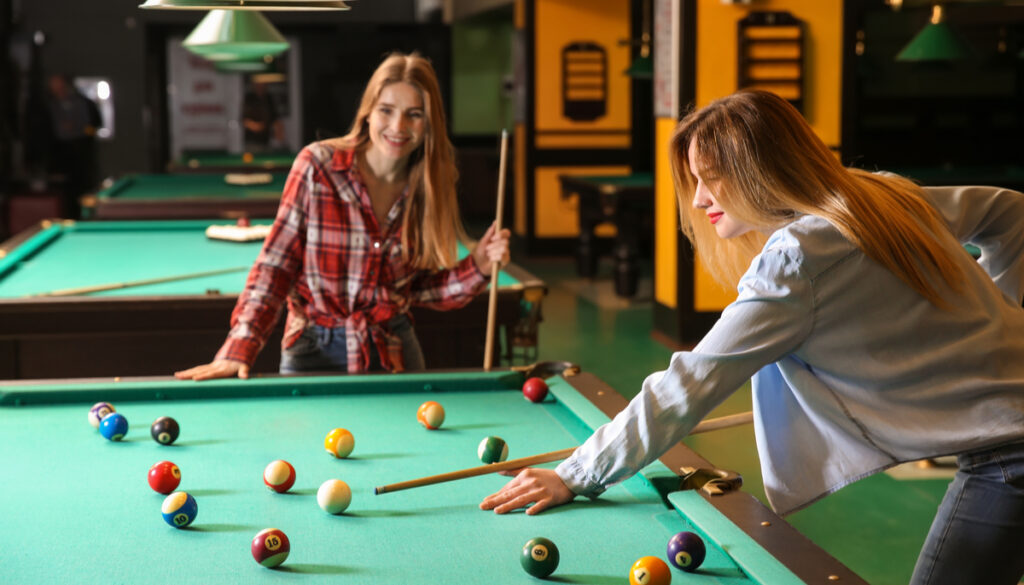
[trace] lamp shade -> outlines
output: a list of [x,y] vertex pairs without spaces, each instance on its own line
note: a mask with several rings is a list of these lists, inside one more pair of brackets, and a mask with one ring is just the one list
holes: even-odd
[[251,60],[214,61],[215,68],[219,71],[230,73],[260,73],[269,71],[272,65],[263,59],[253,59]]
[[935,5],[933,9],[933,14],[930,21],[896,56],[896,61],[950,61],[968,59],[972,54],[972,50],[945,21],[941,5]]
[[209,13],[189,35],[181,45],[189,51],[212,61],[234,61],[257,60],[269,55],[277,55],[287,50],[290,46],[284,38],[262,14],[252,11],[214,10]]
[[648,79],[653,77],[653,61],[650,56],[640,56],[633,60],[630,66],[623,72],[628,76],[637,79]]
[[145,9],[170,10],[217,10],[221,9],[245,11],[335,11],[350,10],[349,6],[342,0],[147,0],[139,7]]

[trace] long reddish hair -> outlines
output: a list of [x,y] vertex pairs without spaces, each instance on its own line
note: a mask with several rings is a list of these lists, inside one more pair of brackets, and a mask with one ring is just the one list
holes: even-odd
[[[764,231],[779,228],[803,213],[825,218],[868,256],[889,269],[912,288],[937,306],[947,307],[945,292],[962,288],[962,268],[939,241],[952,238],[948,226],[917,185],[900,177],[879,175],[844,167],[791,104],[769,91],[745,90],[717,100],[681,119],[670,142],[670,159],[679,206],[682,228],[702,260],[719,282],[734,287],[765,241]],[[687,155],[691,143],[695,144],[696,156],[718,201],[741,222],[764,229],[726,240],[719,239],[702,212],[692,207],[696,186]]]
[[467,240],[459,213],[455,188],[457,173],[454,161],[454,150],[447,133],[444,109],[436,73],[428,60],[414,52],[410,54],[392,53],[378,67],[367,83],[355,118],[348,134],[331,142],[343,149],[365,150],[370,143],[368,119],[386,85],[398,82],[407,83],[417,89],[422,96],[426,120],[426,126],[423,144],[409,156],[407,173],[409,193],[402,217],[402,248],[404,258],[419,269],[433,269],[453,266],[456,262],[456,243]]

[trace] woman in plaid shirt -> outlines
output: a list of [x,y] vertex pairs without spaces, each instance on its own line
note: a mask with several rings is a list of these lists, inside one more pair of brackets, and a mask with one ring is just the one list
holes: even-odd
[[424,369],[425,363],[408,314],[413,304],[443,310],[462,307],[484,289],[492,262],[507,262],[509,231],[489,228],[468,257],[456,260],[456,242],[466,238],[459,216],[455,191],[456,172],[436,75],[428,60],[414,54],[392,54],[380,65],[368,83],[349,135],[312,144],[300,151],[289,174],[275,222],[234,309],[228,338],[212,362],[175,373],[177,378],[197,380],[237,376],[244,379],[275,325],[280,309],[287,301],[287,318],[282,350],[281,372],[337,370],[355,372],[371,370],[402,371]]

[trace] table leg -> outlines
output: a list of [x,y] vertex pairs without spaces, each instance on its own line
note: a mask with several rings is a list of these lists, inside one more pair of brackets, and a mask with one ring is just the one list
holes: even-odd
[[621,204],[617,210],[616,219],[617,233],[614,253],[615,263],[615,291],[617,296],[624,297],[632,297],[636,295],[639,275],[638,262],[639,253],[638,248],[638,223],[640,219],[637,215],[626,210]]
[[576,253],[576,260],[577,272],[581,277],[588,278],[594,277],[597,271],[597,257],[595,249],[595,238],[593,232],[593,222],[589,220],[586,213],[581,205],[579,217],[579,234]]

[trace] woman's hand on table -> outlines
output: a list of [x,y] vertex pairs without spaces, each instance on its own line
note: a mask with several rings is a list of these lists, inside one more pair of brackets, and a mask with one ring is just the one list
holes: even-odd
[[189,379],[198,381],[211,379],[237,377],[246,380],[249,376],[249,366],[241,362],[231,360],[217,359],[210,363],[175,372],[174,376],[179,379]]
[[525,507],[527,516],[537,514],[546,509],[570,502],[575,496],[553,469],[525,468],[523,469],[499,472],[503,475],[516,476],[499,491],[485,498],[479,506],[484,510],[494,509],[495,513],[501,514]]

